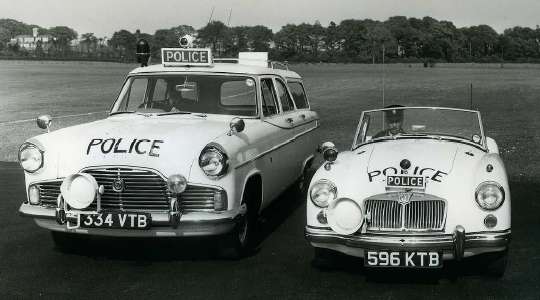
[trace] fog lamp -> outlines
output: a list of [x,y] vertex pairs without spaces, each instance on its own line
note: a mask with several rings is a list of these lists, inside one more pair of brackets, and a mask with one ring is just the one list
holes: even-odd
[[171,175],[167,180],[167,186],[169,191],[174,194],[179,194],[185,191],[185,190],[187,186],[187,180],[184,176],[177,174],[173,175]]
[[340,234],[352,234],[359,230],[363,222],[363,215],[362,211],[360,207],[354,200],[347,198],[340,198],[335,201],[331,202],[328,208],[327,212],[327,216],[328,222],[331,228],[336,232]]
[[494,228],[497,224],[497,217],[491,214],[490,214],[486,216],[484,220],[484,223],[487,228]]
[[35,205],[39,205],[40,203],[40,199],[39,188],[36,186],[34,185],[29,187],[28,195],[30,204]]
[[84,173],[77,173],[69,176],[65,178],[60,187],[61,194],[64,199],[69,206],[75,209],[82,209],[86,208],[96,199],[98,192],[99,187],[96,180],[92,175]]

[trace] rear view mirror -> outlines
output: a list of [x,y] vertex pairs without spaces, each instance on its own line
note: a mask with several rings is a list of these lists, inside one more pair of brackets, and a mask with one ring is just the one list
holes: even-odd
[[196,87],[196,82],[185,82],[184,84],[180,84],[175,86],[175,90],[178,92],[191,92],[195,91]]

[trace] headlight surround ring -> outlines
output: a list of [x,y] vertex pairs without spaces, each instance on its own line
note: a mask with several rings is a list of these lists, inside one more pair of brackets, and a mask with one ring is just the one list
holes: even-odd
[[[483,210],[488,211],[492,211],[496,210],[502,206],[505,200],[505,190],[501,185],[496,182],[492,181],[486,181],[479,184],[475,192],[475,201],[479,207]],[[489,199],[493,197],[496,199]]]
[[312,185],[309,191],[309,195],[310,199],[315,206],[322,208],[328,207],[330,201],[337,199],[337,188],[335,184],[329,180],[325,179],[320,179],[316,183]]
[[19,149],[18,156],[19,163],[24,170],[29,173],[35,173],[43,167],[44,159],[44,151],[40,149],[37,145],[29,142],[24,142]]
[[227,172],[228,168],[228,158],[225,152],[219,147],[215,145],[209,145],[204,148],[201,152],[198,162],[200,167],[205,174],[209,177],[214,178],[218,178],[222,176]]

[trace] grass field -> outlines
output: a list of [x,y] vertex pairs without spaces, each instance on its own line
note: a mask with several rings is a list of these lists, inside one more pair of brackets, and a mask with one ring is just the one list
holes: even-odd
[[[439,65],[435,68],[423,68],[418,65],[386,65],[385,80],[385,104],[444,106],[469,108],[470,84],[473,84],[473,106],[482,112],[486,133],[497,140],[510,175],[516,181],[537,178],[540,174],[540,159],[536,150],[540,145],[540,122],[538,105],[540,98],[540,66],[536,65],[485,65]],[[86,113],[95,114],[83,116],[58,118],[53,123],[53,129],[102,118],[116,96],[126,73],[137,65],[130,65],[113,63],[0,61],[0,135],[2,139],[0,146],[0,161],[16,161],[18,146],[26,139],[42,132],[31,119],[40,114],[48,113],[54,117]],[[382,65],[303,64],[291,67],[304,77],[306,87],[313,109],[320,113],[323,139],[334,141],[340,149],[349,148],[361,110],[379,108],[382,104]]]

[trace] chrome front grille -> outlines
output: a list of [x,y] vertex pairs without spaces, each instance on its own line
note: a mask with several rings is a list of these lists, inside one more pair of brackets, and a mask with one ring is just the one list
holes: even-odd
[[381,200],[370,199],[365,202],[366,206],[365,210],[367,214],[371,217],[368,229],[376,228],[385,229],[397,229],[401,228],[402,223],[401,219],[401,215],[402,207],[397,201],[393,201]]
[[42,205],[49,206],[56,206],[58,196],[60,193],[60,186],[62,182],[63,181],[52,181],[48,182],[43,182],[38,184],[39,192]]
[[367,230],[376,231],[440,231],[444,229],[446,214],[446,203],[444,200],[434,196],[413,193],[410,197],[408,201],[398,201],[399,193],[389,193],[379,197],[375,197],[365,200],[365,211],[369,218]]
[[[110,168],[96,168],[84,170],[83,172],[92,175],[96,180],[98,184],[104,186],[104,192],[101,196],[101,209],[124,210],[165,211],[169,210],[169,195],[166,182],[161,176],[149,170],[119,167],[112,167]],[[113,182],[120,179],[124,181],[124,189],[119,192],[113,190]],[[96,208],[96,202],[90,206],[91,210]]]
[[[166,181],[159,175],[149,170],[120,167],[112,167],[110,168],[97,168],[87,169],[82,172],[92,175],[100,185],[104,186],[104,193],[101,197],[101,208],[111,210],[154,211],[168,211],[170,194],[167,188]],[[186,189],[179,197],[180,207],[183,211],[214,211],[214,197],[226,197],[221,189],[196,185],[188,185]],[[62,181],[57,181],[42,182],[37,184],[40,192],[40,198],[43,206],[56,206],[57,197],[60,193],[60,187]],[[119,178],[124,181],[124,190],[120,192],[114,191],[112,187],[113,182]],[[90,209],[96,209],[97,203],[91,204]]]
[[214,188],[201,186],[189,185],[184,192],[180,194],[180,204],[182,209],[187,211],[191,211],[195,210],[200,211],[214,211],[214,199],[220,192],[220,190]]
[[409,204],[404,206],[404,227],[411,230],[425,229],[432,230],[440,230],[444,227],[445,213],[445,202],[442,200],[429,200],[427,201],[413,201]]

